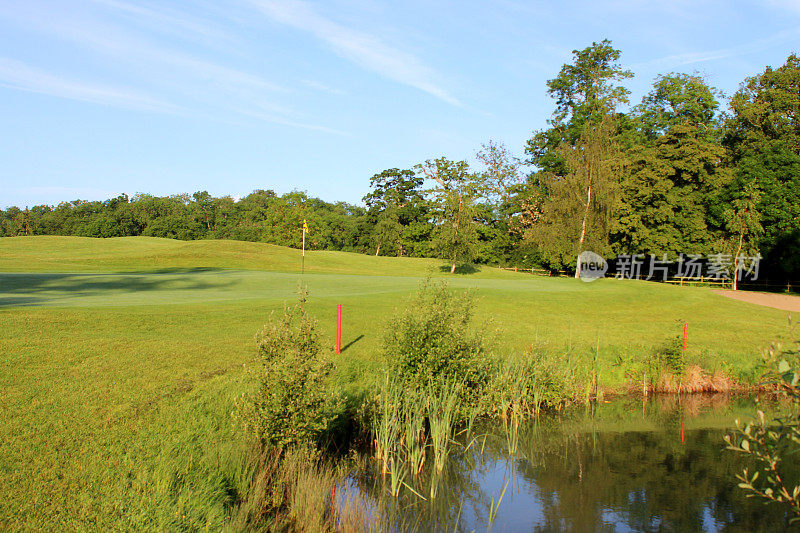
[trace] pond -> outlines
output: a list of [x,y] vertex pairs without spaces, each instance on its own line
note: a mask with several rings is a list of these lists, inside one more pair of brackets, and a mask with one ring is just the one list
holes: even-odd
[[559,415],[545,416],[521,425],[516,438],[500,424],[477,424],[470,436],[459,436],[461,445],[451,456],[443,473],[436,475],[427,467],[420,476],[407,475],[397,497],[391,496],[391,476],[381,474],[372,461],[364,460],[365,468],[350,477],[337,492],[338,507],[360,505],[367,520],[393,531],[785,531],[788,517],[783,508],[747,497],[735,477],[746,465],[742,456],[724,449],[723,437],[737,418],[745,421],[758,409],[769,409],[755,398],[733,398],[725,395],[657,396],[646,401],[624,398],[573,409]]

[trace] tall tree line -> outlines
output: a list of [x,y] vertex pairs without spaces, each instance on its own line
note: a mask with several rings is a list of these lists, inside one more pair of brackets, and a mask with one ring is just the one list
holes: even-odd
[[391,168],[372,176],[364,207],[323,201],[297,191],[282,195],[260,189],[237,201],[229,197],[214,198],[205,191],[162,198],[140,193],[131,198],[124,195],[101,202],[72,201],[53,206],[12,207],[0,212],[0,236],[52,234],[103,237],[141,235],[182,239],[236,239],[299,247],[302,219],[310,221],[309,245],[316,249],[356,251],[375,255],[441,257],[454,272],[458,264],[472,262],[579,271],[578,253],[588,249],[609,257],[619,254],[651,254],[674,259],[680,254],[763,255],[764,274],[780,279],[800,279],[800,59],[793,53],[781,67],[770,68],[744,81],[723,109],[723,95],[698,74],[668,73],[656,78],[649,93],[639,103],[631,103],[625,83],[633,74],[621,65],[621,52],[607,39],[573,52],[573,58],[547,84],[546,92],[556,103],[547,127],[534,133],[524,146],[524,159],[517,158],[503,145],[488,141],[476,154],[477,166],[443,157],[428,160],[408,169]]

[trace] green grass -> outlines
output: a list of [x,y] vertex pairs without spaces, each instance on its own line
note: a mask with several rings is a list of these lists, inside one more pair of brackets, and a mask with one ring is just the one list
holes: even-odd
[[89,239],[66,237],[0,238],[0,342],[0,526],[45,529],[220,529],[235,498],[241,444],[230,417],[233,398],[247,387],[246,369],[254,356],[254,335],[272,312],[293,299],[299,281],[310,288],[309,310],[318,318],[323,332],[333,345],[336,305],[344,305],[344,350],[338,361],[342,385],[349,390],[375,383],[380,377],[383,325],[426,274],[452,278],[451,286],[477,290],[477,322],[494,329],[498,353],[509,353],[534,345],[570,356],[574,364],[585,364],[600,337],[600,383],[613,387],[624,383],[626,369],[644,362],[662,342],[681,333],[684,320],[689,323],[689,361],[740,376],[753,375],[759,351],[773,340],[787,340],[786,313],[724,298],[705,289],[606,279],[589,284],[567,278],[543,278],[482,267],[477,273],[451,276],[441,273],[441,262],[423,259],[397,259],[333,252],[310,252],[306,258],[306,274],[299,276],[299,251],[264,244],[222,241],[185,242],[151,238]]
[[[75,237],[37,236],[0,238],[0,272],[121,272],[208,268],[215,269],[260,270],[295,273],[301,271],[301,255],[299,250],[269,244],[221,240],[179,241],[171,239],[144,237],[128,237],[109,239],[99,239]],[[450,269],[440,261],[430,259],[377,257],[343,252],[306,250],[305,271],[311,273],[315,272],[364,275],[398,275],[417,276],[426,272],[438,275]],[[512,278],[516,274],[492,268],[484,268],[470,277]]]

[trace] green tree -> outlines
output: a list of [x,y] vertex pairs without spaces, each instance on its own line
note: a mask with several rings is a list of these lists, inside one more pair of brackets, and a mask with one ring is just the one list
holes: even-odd
[[598,123],[586,123],[576,145],[563,144],[558,148],[567,172],[561,176],[546,172],[541,178],[549,193],[542,204],[541,218],[527,231],[527,238],[542,245],[562,264],[567,264],[573,256],[576,260],[575,277],[579,277],[581,270],[577,256],[588,247],[601,254],[607,251],[611,218],[618,196],[618,169],[621,163],[621,156],[614,139],[615,124],[613,118],[608,115]]
[[724,225],[716,211],[726,204],[718,195],[730,180],[730,171],[724,166],[725,152],[720,143],[717,94],[699,75],[669,74],[656,79],[653,89],[633,111],[624,123],[618,138],[625,151],[628,163],[622,184],[622,200],[618,205],[612,237],[618,251],[628,253],[645,253],[677,255],[681,253],[711,252]]
[[617,106],[627,104],[629,91],[618,83],[633,76],[632,72],[624,69],[618,64],[621,52],[613,47],[610,40],[605,39],[582,50],[573,50],[573,62],[563,65],[558,75],[547,83],[547,93],[556,100],[556,108],[549,122],[550,128],[538,132],[527,142],[526,149],[530,162],[540,170],[562,176],[567,173],[566,162],[557,149],[563,142],[573,146],[584,133],[583,127],[585,123],[597,123],[606,115],[613,114]]
[[394,255],[401,256],[416,248],[415,244],[421,236],[427,238],[431,228],[424,228],[429,225],[427,220],[429,209],[422,190],[424,179],[417,176],[413,170],[391,168],[374,175],[370,180],[371,192],[363,198],[368,208],[366,216],[372,228],[371,233],[372,244],[375,248],[375,255],[379,255],[382,248],[391,250]]
[[735,246],[735,252],[733,256],[734,269],[732,286],[733,290],[737,290],[743,264],[742,253],[746,253],[752,257],[756,255],[757,251],[754,246],[753,238],[758,236],[763,230],[760,220],[760,215],[758,208],[761,198],[761,193],[753,183],[746,185],[731,202],[729,207],[725,212],[725,218],[728,230],[732,235]]
[[197,191],[192,196],[192,201],[190,204],[190,211],[193,215],[196,221],[202,223],[205,227],[207,232],[212,232],[215,217],[213,197],[206,191]]
[[731,100],[731,117],[727,124],[725,140],[736,178],[732,185],[734,193],[746,184],[753,183],[761,193],[758,210],[764,230],[756,246],[766,258],[766,266],[773,269],[773,274],[793,279],[800,271],[795,257],[800,250],[800,142],[800,57],[792,53],[784,65],[774,69],[768,66],[762,74],[747,79]]
[[433,160],[427,160],[415,167],[425,176],[434,182],[435,186],[430,190],[433,200],[436,224],[433,236],[433,246],[439,257],[448,260],[451,264],[450,274],[455,272],[457,264],[471,261],[475,256],[478,239],[478,234],[474,218],[476,211],[476,199],[483,194],[482,181],[476,174],[470,172],[469,165],[464,161],[452,161],[443,157]]
[[[614,117],[617,105],[627,103],[628,90],[618,83],[633,75],[618,64],[620,51],[613,48],[608,39],[581,50],[573,50],[573,63],[565,64],[555,78],[547,82],[548,94],[556,100],[556,107],[547,130],[537,132],[526,145],[529,161],[537,169],[528,180],[526,214],[526,239],[540,249],[546,262],[552,267],[563,268],[589,244],[601,253],[608,248],[608,233],[618,187],[614,170],[622,164],[615,140],[618,120]],[[576,277],[581,273],[577,264]]]
[[455,380],[465,385],[464,392],[475,403],[479,398],[479,391],[487,385],[492,368],[487,361],[487,343],[484,331],[471,327],[474,297],[471,292],[451,291],[446,282],[427,279],[422,282],[405,307],[397,312],[389,322],[383,344],[384,355],[390,366],[391,375],[411,388],[418,388],[433,384],[438,387]]
[[516,157],[501,143],[489,141],[475,155],[485,168],[478,175],[483,181],[483,188],[485,192],[485,203],[479,204],[477,216],[480,239],[484,249],[479,255],[494,262],[505,262],[519,245],[520,232],[515,230],[515,221],[522,209],[520,198],[524,183],[521,161]]

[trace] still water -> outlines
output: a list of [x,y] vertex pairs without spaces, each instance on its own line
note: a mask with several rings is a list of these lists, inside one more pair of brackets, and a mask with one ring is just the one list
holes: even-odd
[[734,476],[746,465],[742,456],[724,449],[723,437],[737,418],[746,421],[758,408],[768,411],[774,406],[752,398],[697,395],[689,397],[666,396],[647,400],[619,399],[522,424],[516,444],[501,424],[486,424],[475,428],[471,437],[461,439],[461,445],[451,457],[444,472],[436,476],[427,469],[421,476],[409,476],[397,497],[391,496],[390,480],[372,467],[353,475],[338,493],[339,505],[358,499],[370,521],[384,524],[382,528],[398,531],[724,531],[787,531],[788,516],[781,507],[746,497]]

